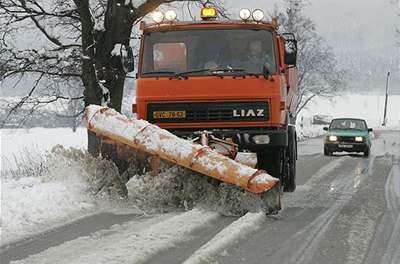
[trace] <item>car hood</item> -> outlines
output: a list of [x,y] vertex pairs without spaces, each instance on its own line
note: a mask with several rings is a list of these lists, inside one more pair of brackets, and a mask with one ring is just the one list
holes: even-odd
[[368,136],[368,131],[354,130],[349,130],[333,129],[328,131],[328,135],[343,136],[364,136],[364,137]]

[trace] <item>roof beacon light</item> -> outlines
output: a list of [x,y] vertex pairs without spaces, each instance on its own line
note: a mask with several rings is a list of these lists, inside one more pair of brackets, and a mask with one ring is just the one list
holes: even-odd
[[166,12],[165,15],[165,19],[171,22],[175,20],[177,17],[177,15],[175,11],[171,10],[170,10]]
[[246,8],[242,8],[239,13],[239,15],[241,19],[246,21],[247,20],[251,17],[251,12],[250,10]]
[[164,14],[160,11],[155,11],[152,16],[155,23],[161,23],[164,19]]
[[201,9],[201,18],[204,20],[209,20],[216,19],[217,17],[217,9],[213,7],[205,7]]
[[253,11],[252,16],[254,20],[254,21],[259,22],[261,22],[263,20],[264,16],[264,12],[262,10],[258,9],[257,9]]

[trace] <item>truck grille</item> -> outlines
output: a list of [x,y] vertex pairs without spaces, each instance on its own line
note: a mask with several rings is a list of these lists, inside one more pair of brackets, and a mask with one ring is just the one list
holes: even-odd
[[[183,103],[149,103],[147,106],[147,120],[152,123],[193,122],[228,122],[251,121],[265,121],[269,120],[269,111],[268,102],[265,101],[261,102],[219,102]],[[161,117],[154,114],[157,113],[174,113],[176,114],[171,114],[167,117]],[[181,116],[176,118],[177,113]]]

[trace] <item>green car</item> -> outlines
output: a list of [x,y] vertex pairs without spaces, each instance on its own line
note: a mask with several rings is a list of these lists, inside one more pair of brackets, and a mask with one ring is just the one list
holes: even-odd
[[334,152],[363,152],[365,157],[368,157],[370,153],[371,143],[369,132],[373,130],[367,127],[366,121],[361,119],[345,118],[332,119],[329,127],[325,127],[323,128],[327,133],[324,140],[324,156],[330,156]]

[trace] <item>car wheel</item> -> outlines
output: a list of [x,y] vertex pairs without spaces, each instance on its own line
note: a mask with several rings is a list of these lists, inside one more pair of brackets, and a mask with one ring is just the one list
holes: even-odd
[[332,152],[331,152],[326,148],[324,148],[324,156],[331,156],[332,154]]
[[370,153],[370,148],[366,148],[368,149],[364,151],[364,155],[362,156],[366,157],[369,157]]

